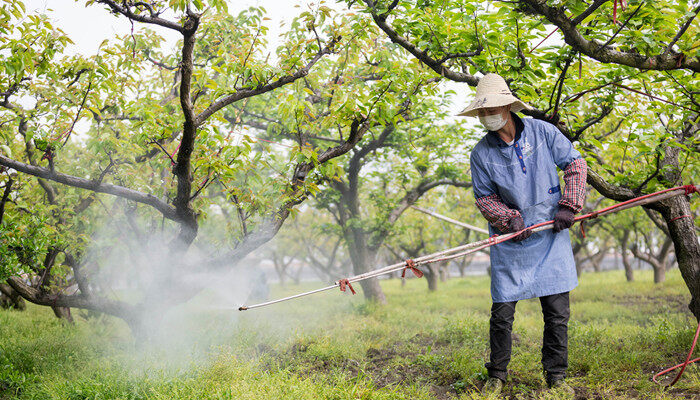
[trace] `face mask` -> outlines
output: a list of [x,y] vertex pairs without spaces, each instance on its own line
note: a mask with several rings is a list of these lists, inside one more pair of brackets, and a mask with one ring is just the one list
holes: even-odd
[[487,130],[492,131],[497,131],[503,127],[506,124],[507,120],[503,118],[501,114],[494,114],[496,115],[478,116],[481,123]]

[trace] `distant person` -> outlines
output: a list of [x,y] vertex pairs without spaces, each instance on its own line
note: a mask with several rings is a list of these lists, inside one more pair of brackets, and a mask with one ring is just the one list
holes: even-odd
[[[503,78],[496,74],[487,74],[478,82],[475,99],[458,115],[477,116],[488,131],[471,152],[471,169],[473,188],[477,207],[488,221],[490,234],[502,234],[521,231],[527,227],[548,220],[554,220],[554,229],[533,233],[529,228],[513,239],[491,247],[491,288],[492,302],[490,325],[490,362],[486,363],[489,378],[482,391],[496,394],[500,392],[507,377],[507,367],[511,357],[511,337],[516,301],[539,297],[545,322],[542,351],[542,365],[548,387],[573,398],[574,391],[565,381],[568,364],[568,348],[569,292],[578,285],[577,276],[568,230],[574,221],[574,215],[582,209],[585,196],[587,164],[570,142],[554,125],[541,120],[519,117],[514,113],[531,107],[514,97]],[[564,187],[562,192],[556,167],[563,170]]]
[[251,287],[250,290],[250,294],[247,300],[256,301],[265,301],[269,299],[269,291],[270,291],[265,272],[259,267],[255,267],[252,272],[252,275],[250,283]]

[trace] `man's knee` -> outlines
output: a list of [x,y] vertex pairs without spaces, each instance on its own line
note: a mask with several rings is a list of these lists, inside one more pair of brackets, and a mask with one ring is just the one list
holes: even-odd
[[569,296],[569,292],[546,296],[540,298],[544,320],[545,324],[558,325],[566,325],[568,322],[570,317]]
[[490,322],[491,326],[502,329],[510,328],[512,325],[514,320],[515,306],[516,302],[510,302],[506,303],[493,303],[491,310],[491,315]]

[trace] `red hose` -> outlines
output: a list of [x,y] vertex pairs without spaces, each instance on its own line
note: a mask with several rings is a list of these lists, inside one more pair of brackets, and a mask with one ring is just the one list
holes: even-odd
[[674,385],[680,378],[684,372],[685,368],[690,364],[699,361],[700,357],[690,360],[693,353],[698,340],[698,336],[700,335],[700,323],[699,323],[689,352],[685,362],[666,369],[654,375],[652,379],[655,383],[660,384],[657,380],[657,378],[666,374],[680,367],[681,369],[674,379],[669,385],[665,386],[666,389]]

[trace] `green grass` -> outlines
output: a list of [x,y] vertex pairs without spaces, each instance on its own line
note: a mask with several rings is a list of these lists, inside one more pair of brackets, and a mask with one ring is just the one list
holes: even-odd
[[[163,320],[164,335],[138,344],[121,321],[105,317],[79,318],[74,327],[57,320],[48,309],[31,305],[26,312],[0,311],[0,399],[447,399],[479,399],[485,375],[484,363],[488,355],[489,281],[487,277],[471,277],[445,282],[436,293],[428,293],[425,281],[411,278],[403,288],[397,280],[382,283],[390,304],[385,306],[364,303],[361,297],[329,292],[261,309],[245,311],[206,309],[211,297],[201,296],[196,303],[179,308],[175,318]],[[700,368],[692,366],[674,388],[666,392],[649,380],[653,373],[684,359],[693,336],[695,323],[686,307],[690,297],[677,270],[668,272],[667,282],[654,286],[650,272],[636,272],[637,282],[625,283],[622,271],[583,275],[580,286],[572,293],[572,315],[570,325],[570,381],[580,399],[655,399],[700,398]],[[510,399],[547,399],[539,358],[543,322],[538,300],[520,301],[517,307],[511,375],[503,396]],[[318,286],[306,285],[274,289],[274,296],[289,294]]]

